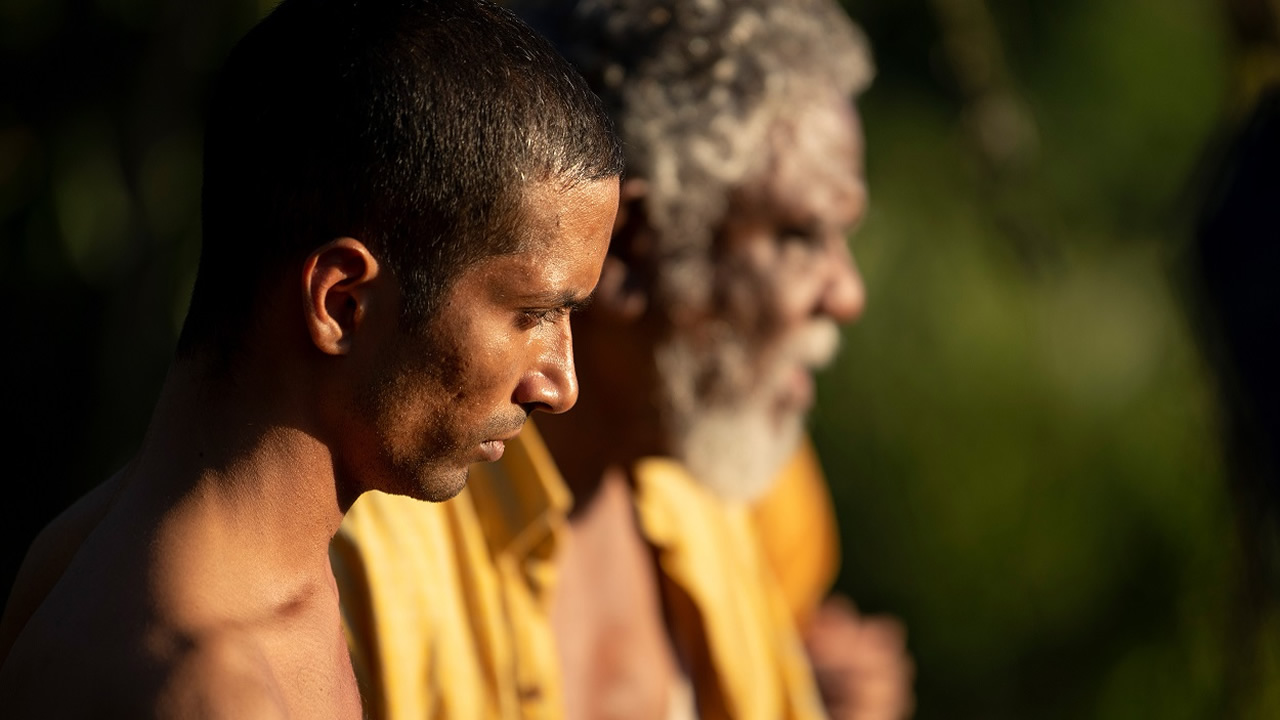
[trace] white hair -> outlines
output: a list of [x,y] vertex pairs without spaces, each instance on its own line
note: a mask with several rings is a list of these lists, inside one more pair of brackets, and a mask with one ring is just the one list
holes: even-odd
[[581,71],[606,105],[624,141],[628,176],[643,178],[649,184],[644,208],[656,235],[661,258],[657,292],[670,300],[699,301],[708,284],[711,242],[727,211],[731,191],[767,166],[770,147],[767,137],[776,123],[790,115],[796,105],[831,98],[850,100],[870,83],[874,69],[865,37],[843,9],[831,0],[687,0],[682,3],[656,0],[524,0],[512,4]]

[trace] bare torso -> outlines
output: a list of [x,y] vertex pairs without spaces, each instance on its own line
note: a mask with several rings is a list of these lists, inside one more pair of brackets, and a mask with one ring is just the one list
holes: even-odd
[[13,590],[0,632],[0,704],[6,717],[237,717],[360,718],[360,701],[341,631],[336,591],[322,547],[316,567],[284,563],[269,541],[256,544],[245,523],[227,523],[218,503],[195,497],[171,507],[126,487],[119,475],[92,492],[52,523],[33,545]]
[[596,719],[621,720],[654,720],[693,717],[693,700],[664,617],[660,581],[652,550],[639,531],[627,481],[620,473],[607,476],[586,507],[580,507],[571,519],[569,535],[557,559],[557,587],[553,602],[552,619],[560,658],[567,719],[572,720]]

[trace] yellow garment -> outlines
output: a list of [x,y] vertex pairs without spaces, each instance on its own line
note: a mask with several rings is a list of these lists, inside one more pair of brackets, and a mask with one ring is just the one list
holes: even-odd
[[[370,718],[538,719],[562,717],[561,682],[550,621],[550,600],[557,540],[572,500],[544,445],[530,426],[496,464],[473,467],[467,490],[447,503],[434,504],[369,492],[352,507],[330,550],[354,663]],[[652,458],[637,464],[635,498],[640,527],[655,548],[677,635],[704,638],[705,656],[689,659],[700,717],[773,720],[825,717],[787,603],[765,563],[748,509],[730,509],[698,485],[673,461]]]
[[753,505],[753,517],[764,553],[799,627],[803,627],[834,584],[840,563],[838,527],[830,495],[816,452],[807,440],[793,456],[766,495]]

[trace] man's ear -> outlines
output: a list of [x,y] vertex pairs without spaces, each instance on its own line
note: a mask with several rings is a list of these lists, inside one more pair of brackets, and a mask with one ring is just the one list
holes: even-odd
[[332,355],[344,355],[349,351],[354,335],[363,322],[369,309],[374,282],[379,274],[378,262],[363,243],[350,237],[342,237],[322,245],[307,256],[302,272],[303,308],[308,331],[313,342],[322,352]]
[[655,263],[654,234],[645,210],[645,201],[648,191],[648,183],[642,179],[630,178],[623,182],[620,190],[619,205],[609,249],[592,302],[593,311],[604,313],[615,319],[630,322],[642,316],[647,308],[654,278]]

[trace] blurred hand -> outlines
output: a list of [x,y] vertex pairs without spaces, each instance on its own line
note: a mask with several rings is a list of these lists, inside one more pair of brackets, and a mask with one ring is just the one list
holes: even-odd
[[804,639],[824,703],[832,720],[901,720],[910,716],[914,708],[913,684],[914,664],[906,649],[904,625],[897,619],[889,616],[861,616],[849,598],[833,595],[818,609],[804,631]]

